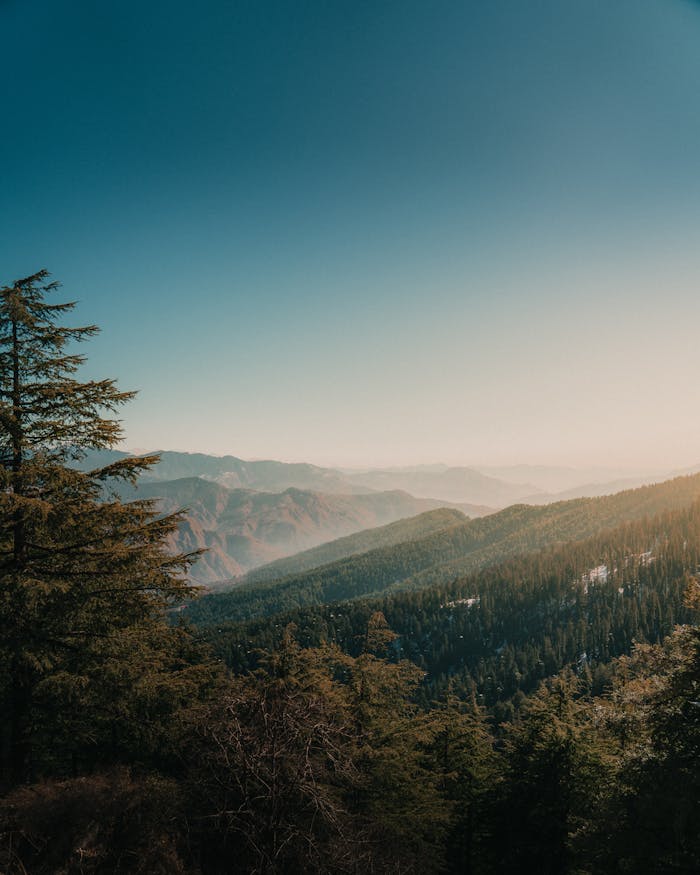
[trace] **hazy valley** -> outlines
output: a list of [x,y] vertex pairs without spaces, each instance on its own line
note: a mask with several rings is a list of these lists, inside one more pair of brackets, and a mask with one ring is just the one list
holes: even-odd
[[372,547],[369,532],[355,537],[356,544],[364,546],[361,553],[344,551],[342,541],[262,568],[222,592],[199,599],[186,610],[198,623],[249,620],[283,611],[360,598],[378,597],[388,592],[443,587],[473,571],[498,564],[511,557],[528,554],[553,545],[578,541],[624,523],[682,509],[700,500],[700,475],[692,475],[603,497],[576,499],[539,506],[516,505],[475,520],[456,519],[453,512],[439,516],[436,511],[392,527],[397,539],[405,531],[409,537]]
[[[661,478],[653,474],[622,478],[616,469],[574,469],[523,466],[499,469],[498,473],[514,477],[511,481],[470,468],[439,465],[393,469],[376,469],[358,472],[306,464],[271,461],[245,461],[232,456],[223,457],[165,451],[159,464],[142,475],[136,489],[120,487],[121,498],[138,497],[155,499],[162,514],[186,508],[186,518],[170,541],[173,551],[205,550],[191,572],[193,581],[218,588],[256,568],[356,532],[404,519],[438,507],[450,507],[474,519],[516,503],[543,505],[572,498],[605,495]],[[127,456],[125,452],[107,451],[90,454],[81,464],[87,470]],[[618,479],[595,483],[589,482],[589,477],[607,475]],[[565,492],[546,491],[543,487],[570,486]]]
[[186,517],[171,540],[173,551],[207,550],[192,568],[191,579],[211,585],[220,584],[249,570],[278,559],[362,530],[382,525],[442,506],[444,502],[414,497],[404,492],[392,491],[345,495],[340,493],[321,493],[289,487],[280,493],[228,488],[215,482],[196,477],[170,481],[141,482],[136,489],[122,488],[119,493],[126,500],[137,497],[155,499],[160,513],[169,513],[186,508]]
[[333,2],[73,3],[0,1],[3,101],[0,315],[0,875],[700,875],[700,408],[693,395],[700,364],[700,2]]

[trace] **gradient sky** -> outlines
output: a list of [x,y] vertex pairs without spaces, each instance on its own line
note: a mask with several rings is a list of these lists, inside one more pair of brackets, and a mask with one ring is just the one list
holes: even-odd
[[181,2],[0,0],[0,202],[0,283],[46,267],[63,282],[65,296],[79,299],[78,321],[99,323],[103,333],[85,347],[91,376],[114,376],[141,394],[123,413],[127,445],[343,464],[505,464],[518,462],[672,467],[700,463],[700,4],[676,0],[532,0],[352,2]]

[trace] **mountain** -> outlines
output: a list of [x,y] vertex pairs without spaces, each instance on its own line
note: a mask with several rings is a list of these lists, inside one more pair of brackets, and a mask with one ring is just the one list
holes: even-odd
[[429,467],[420,469],[377,469],[345,475],[355,486],[376,489],[400,489],[420,497],[432,497],[453,502],[468,502],[487,505],[491,507],[505,507],[539,491],[532,483],[518,484],[510,483],[481,473],[474,469],[465,467],[437,468]]
[[[305,463],[285,463],[271,460],[245,461],[233,456],[212,456],[204,454],[160,451],[161,462],[142,475],[142,481],[170,481],[194,476],[213,481],[232,489],[241,488],[267,492],[281,492],[289,488],[332,494],[364,494],[376,491],[403,491],[419,497],[435,499],[453,504],[467,504],[488,509],[505,506],[539,491],[535,485],[509,483],[468,468],[449,468],[441,465],[394,469],[379,469],[361,472],[319,467]],[[116,451],[101,451],[89,454],[80,464],[81,468],[87,469],[104,465],[129,454]]]
[[525,499],[526,503],[543,504],[584,497],[599,497],[614,494],[625,490],[634,489],[646,485],[661,482],[669,478],[646,476],[629,477],[612,481],[586,483],[557,493],[538,493]]
[[[553,466],[517,465],[494,467],[451,467],[441,464],[394,467],[363,470],[326,468],[306,463],[286,463],[272,460],[246,461],[234,456],[212,456],[207,454],[161,451],[161,463],[142,475],[144,481],[168,481],[194,476],[213,481],[232,489],[240,488],[271,492],[281,492],[289,488],[333,494],[364,494],[375,491],[405,491],[417,497],[438,499],[444,504],[457,505],[470,516],[480,516],[515,503],[543,504],[579,497],[600,496],[682,475],[696,473],[697,469],[664,472],[603,467],[571,468]],[[99,467],[129,454],[117,451],[92,452],[79,465],[83,468]]]
[[[355,655],[360,650],[369,619],[379,610],[398,637],[394,654],[412,659],[427,673],[424,694],[426,704],[446,692],[496,708],[496,718],[509,719],[507,700],[531,692],[541,680],[568,667],[600,691],[611,678],[607,666],[614,657],[629,653],[637,642],[660,642],[677,624],[692,622],[692,608],[686,599],[689,581],[696,577],[700,561],[700,499],[681,509],[667,510],[616,525],[592,537],[540,549],[490,565],[448,583],[435,584],[420,590],[395,592],[338,604],[314,605],[209,630],[208,635],[222,657],[235,669],[252,668],[259,648],[276,647],[287,624],[293,622],[297,639],[307,647],[328,641]],[[641,496],[643,510],[674,503],[666,496]],[[627,496],[618,509],[632,509]],[[681,491],[676,499],[686,501],[690,493]]]
[[[142,481],[171,481],[191,477],[198,477],[216,482],[231,489],[242,488],[268,492],[280,492],[289,488],[341,494],[366,493],[374,490],[354,484],[337,471],[305,463],[285,463],[271,460],[245,461],[233,456],[215,456],[199,453],[190,453],[166,451],[154,451],[160,455],[160,462],[142,475]],[[130,454],[118,451],[91,452],[79,465],[85,469],[104,465]]]
[[367,552],[373,549],[392,546],[399,543],[420,538],[468,521],[461,511],[453,508],[439,508],[383,526],[361,531],[355,534],[340,538],[260,567],[246,574],[241,583],[257,583],[281,578],[293,574],[301,573],[351,556]]
[[[534,465],[521,464],[504,466],[474,466],[480,473],[516,484],[533,484],[537,490],[550,496],[569,497],[591,497],[595,494],[606,494],[639,485],[666,480],[683,474],[696,473],[689,471],[652,470],[644,469],[628,469],[616,467],[590,467],[576,468],[560,466]],[[594,493],[587,490],[603,484],[610,487],[604,492]],[[583,490],[574,496],[573,490]],[[626,485],[614,487],[621,482]]]
[[208,550],[193,567],[191,577],[199,583],[211,584],[237,577],[255,567],[362,530],[384,525],[441,506],[440,501],[415,498],[403,492],[395,491],[348,495],[318,493],[291,488],[279,493],[230,488],[198,477],[190,477],[171,481],[139,481],[138,487],[122,486],[119,491],[124,500],[135,498],[156,499],[161,512],[166,514],[186,507],[188,515],[171,543],[174,550]]
[[418,589],[445,584],[475,570],[487,567],[505,559],[555,544],[588,537],[615,525],[666,511],[683,509],[700,497],[700,474],[599,498],[584,498],[542,506],[517,505],[483,518],[461,523],[418,539],[373,550],[278,580],[240,586],[230,591],[206,597],[188,607],[188,614],[196,622],[221,622],[227,620],[243,620],[301,607],[375,595],[399,589]]

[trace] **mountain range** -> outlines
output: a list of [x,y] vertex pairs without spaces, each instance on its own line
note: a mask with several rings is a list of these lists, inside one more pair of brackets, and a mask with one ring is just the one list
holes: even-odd
[[[349,555],[308,570],[291,573],[277,579],[254,576],[226,592],[204,597],[187,609],[190,617],[199,623],[246,620],[288,610],[404,590],[420,590],[447,584],[467,574],[510,558],[554,545],[590,537],[610,527],[664,512],[681,510],[700,498],[700,475],[693,475],[604,497],[576,499],[543,506],[515,505],[480,519],[456,521],[445,519],[446,526],[431,532],[417,532],[405,541],[376,547],[358,555]],[[324,555],[331,555],[333,546],[329,544]]]
[[[172,481],[140,481],[136,487],[125,485],[118,488],[121,499],[141,498],[157,500],[158,509],[164,514],[186,508],[186,517],[170,543],[174,551],[206,550],[191,569],[191,578],[201,584],[214,585],[238,577],[253,568],[362,530],[373,528],[440,507],[441,501],[417,498],[398,490],[348,495],[319,493],[290,487],[279,493],[230,488],[198,477],[188,477]],[[455,509],[457,516],[464,519],[464,514]]]
[[[124,485],[121,497],[156,498],[163,513],[185,508],[188,514],[172,544],[173,550],[207,550],[192,569],[193,580],[209,586],[219,585],[261,566],[372,527],[380,526],[440,507],[450,507],[475,519],[516,503],[540,505],[582,496],[598,496],[637,486],[658,475],[607,469],[573,469],[539,466],[520,466],[478,470],[474,468],[432,465],[359,471],[269,460],[247,461],[235,457],[166,451],[160,453],[161,462],[142,475],[136,490]],[[101,467],[129,454],[117,450],[89,454],[80,464],[85,468]],[[595,476],[618,476],[610,481],[580,482]],[[546,489],[565,484],[569,490],[557,493]],[[491,473],[513,477],[510,481]],[[308,566],[283,572],[308,570]],[[344,558],[345,553],[324,560]],[[619,479],[625,473],[635,475]]]
[[[230,488],[242,488],[268,492],[279,492],[292,488],[332,494],[362,494],[375,491],[402,490],[416,496],[499,509],[519,501],[543,503],[569,497],[609,494],[624,488],[665,480],[677,475],[693,473],[696,469],[678,470],[627,470],[619,468],[571,468],[552,466],[517,465],[494,467],[427,465],[359,470],[321,467],[313,464],[260,460],[246,461],[231,455],[223,456],[157,450],[161,458],[160,463],[142,476],[143,480],[169,481],[194,476],[213,481]],[[96,467],[130,454],[118,451],[104,451],[89,454],[80,464],[86,468]]]

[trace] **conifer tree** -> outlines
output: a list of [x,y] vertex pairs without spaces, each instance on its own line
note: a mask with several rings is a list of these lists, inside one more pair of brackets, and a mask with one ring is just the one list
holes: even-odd
[[287,628],[279,651],[263,656],[261,668],[252,673],[230,679],[218,696],[196,716],[190,753],[194,752],[189,796],[195,820],[203,825],[201,860],[204,869],[271,873],[312,872],[323,873],[365,871],[362,860],[368,861],[368,843],[345,797],[359,778],[354,759],[356,741],[343,687],[332,676],[353,661],[335,648],[302,649],[293,637],[294,628]]
[[480,860],[484,855],[484,843],[487,826],[488,792],[497,780],[500,763],[494,750],[494,740],[484,712],[474,700],[466,701],[448,692],[443,702],[437,702],[420,717],[429,734],[430,771],[439,779],[438,788],[442,798],[448,801],[451,808],[449,830],[446,842],[448,871],[468,875],[480,871]]
[[496,868],[503,873],[537,872],[546,875],[562,875],[574,866],[573,838],[588,829],[587,819],[598,806],[605,787],[607,772],[605,754],[593,732],[589,704],[577,698],[581,683],[571,672],[566,671],[544,682],[522,710],[520,722],[505,726],[505,764],[502,783],[497,792],[494,814],[492,842]]
[[686,606],[694,622],[677,628],[660,646],[637,646],[632,657],[620,661],[615,687],[606,704],[607,716],[621,746],[617,784],[607,820],[601,819],[595,839],[605,850],[602,865],[610,868],[615,862],[629,872],[700,872],[700,834],[698,830],[700,811],[700,625],[700,585],[695,575],[686,575]]
[[[79,372],[85,357],[75,352],[75,345],[97,333],[97,326],[68,327],[61,324],[76,304],[49,301],[57,286],[45,270],[0,289],[0,617],[0,714],[2,782],[11,785],[31,778],[61,757],[61,740],[66,742],[65,756],[74,762],[86,753],[78,747],[89,740],[98,761],[114,755],[120,744],[119,720],[127,724],[127,698],[134,704],[136,674],[143,686],[151,668],[158,673],[172,658],[172,635],[162,621],[164,608],[186,596],[189,588],[184,575],[193,555],[168,556],[163,541],[178,526],[179,514],[159,518],[153,503],[143,500],[121,503],[109,486],[117,480],[135,481],[139,474],[157,462],[157,456],[123,459],[96,470],[80,471],[77,464],[89,450],[113,448],[121,438],[121,427],[114,415],[134,394],[120,391],[114,380],[80,380]],[[141,709],[155,708],[152,691],[142,690]]]

